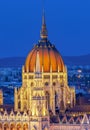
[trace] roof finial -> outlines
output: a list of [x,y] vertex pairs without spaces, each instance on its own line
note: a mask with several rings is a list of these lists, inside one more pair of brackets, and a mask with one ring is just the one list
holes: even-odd
[[48,35],[46,26],[45,17],[45,12],[43,7],[43,11],[42,22],[42,27],[40,35],[41,35],[41,39],[47,39]]

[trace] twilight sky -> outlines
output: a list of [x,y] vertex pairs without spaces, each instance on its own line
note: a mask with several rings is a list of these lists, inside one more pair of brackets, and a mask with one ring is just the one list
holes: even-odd
[[[50,41],[57,47],[59,51],[62,55],[66,55],[68,56],[89,54],[90,52],[90,0],[45,0],[45,4],[46,20],[49,38]],[[40,39],[40,35],[39,37],[41,27],[42,19],[42,0],[0,0],[0,58],[3,57],[24,56],[26,57],[28,53],[36,42]]]

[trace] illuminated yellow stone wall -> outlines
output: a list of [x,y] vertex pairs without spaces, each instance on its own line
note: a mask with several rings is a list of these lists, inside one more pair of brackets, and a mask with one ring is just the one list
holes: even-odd
[[[48,106],[51,111],[55,114],[55,107],[58,107],[61,111],[65,111],[67,109],[65,108],[70,108],[74,107],[75,103],[75,90],[74,88],[70,88],[68,85],[67,78],[67,71],[65,67],[65,72],[57,72],[53,73],[52,71],[49,73],[40,72],[42,73],[42,76],[40,78],[40,84],[43,84],[45,95],[46,93],[46,98],[47,98],[46,102],[47,102],[46,106]],[[35,72],[31,73],[27,73],[24,71],[24,67],[23,66],[22,73],[22,87],[17,90],[16,88],[15,91],[15,107],[14,107],[16,111],[20,110],[21,111],[27,110],[31,110],[32,103],[31,105],[32,99],[33,89],[36,85],[35,76]]]

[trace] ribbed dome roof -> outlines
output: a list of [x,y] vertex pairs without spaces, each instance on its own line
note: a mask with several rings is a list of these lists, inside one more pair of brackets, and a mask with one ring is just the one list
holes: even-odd
[[50,70],[53,72],[59,72],[57,71],[64,72],[64,67],[65,69],[64,63],[62,59],[62,58],[57,50],[54,45],[51,44],[47,39],[48,34],[47,33],[46,25],[45,21],[45,17],[43,14],[42,24],[41,35],[40,33],[41,39],[34,47],[30,52],[26,59],[25,66],[25,72],[34,72],[34,70],[36,70],[37,53],[38,51],[40,62],[40,70],[42,73],[42,69],[43,67],[43,72],[50,72]]
[[57,50],[54,45],[53,45],[48,41],[41,41],[43,40],[39,41],[39,43],[35,45],[35,46],[31,51],[27,57],[26,60],[25,67],[25,71],[28,72],[34,72],[36,65],[37,52],[39,52],[40,62],[40,69],[42,72],[42,66],[43,68],[43,72],[50,72],[50,68],[52,68],[52,72],[58,72],[58,68],[59,70],[59,71],[63,72],[64,70],[64,63],[62,59],[62,58]]

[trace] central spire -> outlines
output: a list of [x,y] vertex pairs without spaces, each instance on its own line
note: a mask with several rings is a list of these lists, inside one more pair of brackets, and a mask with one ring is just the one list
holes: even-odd
[[42,40],[43,39],[47,39],[48,35],[46,26],[45,17],[45,13],[43,8],[43,10],[42,22],[42,26],[40,34]]

